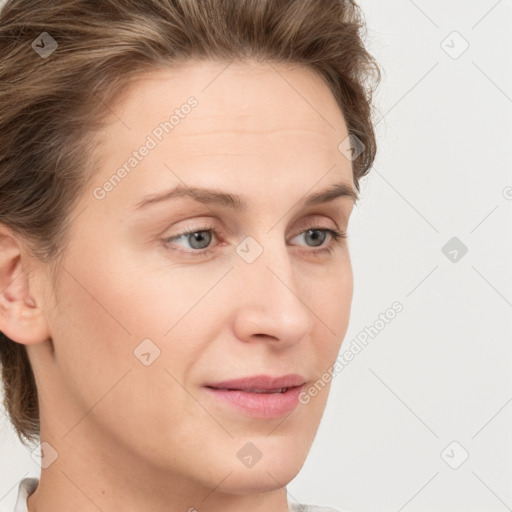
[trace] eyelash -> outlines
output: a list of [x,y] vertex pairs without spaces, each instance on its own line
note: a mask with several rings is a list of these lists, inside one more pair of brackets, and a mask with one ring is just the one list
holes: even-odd
[[[211,248],[207,248],[202,250],[196,250],[186,251],[179,249],[170,246],[169,242],[172,240],[181,238],[195,233],[208,232],[210,231],[214,233],[215,237],[218,238],[218,233],[214,226],[209,225],[196,228],[192,228],[181,233],[163,239],[164,242],[167,248],[171,250],[186,256],[198,257],[208,255],[215,250]],[[336,246],[341,244],[348,237],[346,231],[339,231],[335,229],[329,228],[319,225],[314,225],[294,236],[303,234],[310,230],[323,231],[327,232],[332,237],[332,243],[328,246],[320,249],[309,251],[310,254],[317,255],[320,253],[325,253],[330,254]]]

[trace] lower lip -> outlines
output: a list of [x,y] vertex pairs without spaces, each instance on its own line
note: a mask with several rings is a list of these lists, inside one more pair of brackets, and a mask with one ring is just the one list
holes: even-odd
[[210,388],[205,389],[221,400],[246,413],[255,417],[264,418],[277,418],[293,411],[299,403],[299,396],[304,386],[296,386],[289,389],[283,393],[254,393],[237,390],[233,390]]

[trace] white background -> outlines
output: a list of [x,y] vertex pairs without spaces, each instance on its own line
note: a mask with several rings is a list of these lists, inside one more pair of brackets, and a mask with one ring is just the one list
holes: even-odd
[[[385,71],[377,99],[378,156],[373,169],[362,184],[362,196],[351,220],[349,235],[355,283],[351,322],[341,351],[347,350],[352,340],[398,300],[403,308],[335,378],[326,412],[306,464],[297,478],[288,487],[290,500],[364,512],[402,511],[503,512],[512,508],[512,264],[512,177],[512,0],[385,0],[360,0],[369,27],[367,45]],[[0,410],[0,509],[13,510],[18,481],[25,476],[39,476],[39,468],[20,444]],[[454,236],[469,249],[453,263],[441,249]]]

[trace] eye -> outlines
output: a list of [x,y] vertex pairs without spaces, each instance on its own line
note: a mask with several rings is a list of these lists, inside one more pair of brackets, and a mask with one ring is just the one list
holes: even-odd
[[[196,256],[204,255],[213,251],[209,247],[213,237],[212,234],[218,235],[213,225],[207,225],[209,226],[193,227],[186,231],[174,236],[164,239],[165,245],[172,250],[182,254]],[[174,247],[169,243],[177,241],[183,241],[189,245],[192,251],[185,251]]]
[[[303,237],[307,241],[311,241],[311,247],[318,247],[322,246],[322,248],[314,251],[308,251],[314,254],[324,252],[331,253],[336,244],[341,244],[342,241],[347,238],[346,232],[335,229],[322,226],[310,226],[307,230],[302,232],[294,238]],[[323,246],[325,241],[330,235],[332,242],[325,247]]]
[[212,235],[213,231],[209,230],[202,230],[200,231],[195,231],[183,233],[179,238],[186,238],[190,244],[192,249],[204,249],[208,247],[212,239]]
[[[183,255],[195,257],[200,256],[204,256],[211,253],[215,250],[211,245],[213,239],[218,239],[218,233],[214,226],[210,225],[194,227],[177,235],[163,239],[166,247]],[[322,252],[330,253],[336,244],[340,244],[347,236],[345,232],[322,226],[312,226],[295,236],[292,240],[299,237],[304,237],[307,246],[312,247],[320,247],[322,248],[307,252],[314,254]],[[183,247],[184,246],[176,242],[182,242],[188,245],[189,250],[183,250],[176,247],[176,245]],[[329,236],[332,240],[330,244],[325,245],[325,241]]]
[[318,228],[309,228],[308,230],[301,233],[296,236],[304,236],[306,241],[307,240],[313,241],[312,242],[311,246],[316,247],[321,246],[329,234],[335,238],[339,235],[335,234],[334,230]]

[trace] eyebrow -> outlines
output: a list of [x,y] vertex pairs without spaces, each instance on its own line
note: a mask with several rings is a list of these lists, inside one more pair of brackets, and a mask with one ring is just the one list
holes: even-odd
[[[149,206],[176,198],[187,197],[205,204],[214,204],[232,209],[238,211],[245,211],[248,207],[248,200],[243,196],[221,191],[214,189],[179,185],[168,191],[158,194],[149,195],[135,205],[134,210],[139,210],[147,208]],[[334,200],[340,197],[346,197],[350,199],[355,203],[358,199],[358,195],[351,186],[344,183],[337,183],[322,191],[306,196],[303,202],[303,206],[313,206],[326,203]]]

